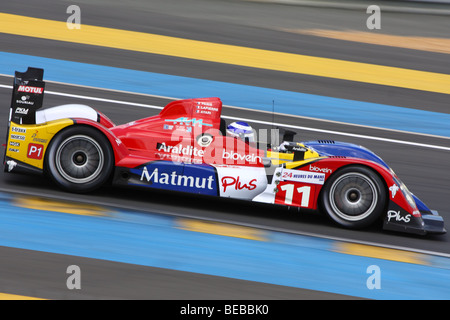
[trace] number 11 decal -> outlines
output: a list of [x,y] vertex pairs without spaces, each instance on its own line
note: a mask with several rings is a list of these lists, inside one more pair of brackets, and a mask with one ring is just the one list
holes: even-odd
[[279,203],[289,205],[296,205],[301,207],[310,208],[315,207],[311,203],[311,197],[314,193],[311,186],[303,186],[295,187],[299,184],[290,183],[280,185],[280,190],[285,192],[284,199],[282,194],[278,193],[276,197],[278,201],[276,202]]

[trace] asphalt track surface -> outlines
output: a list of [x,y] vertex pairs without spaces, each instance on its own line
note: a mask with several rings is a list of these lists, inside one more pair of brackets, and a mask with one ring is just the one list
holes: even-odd
[[[100,0],[71,2],[39,1],[20,1],[8,2],[1,0],[1,12],[65,21],[67,5],[77,4],[82,7],[82,23],[221,43],[407,68],[450,74],[448,55],[327,39],[278,31],[282,28],[364,29],[366,15],[350,10],[302,7],[229,1],[157,1],[109,2]],[[34,252],[2,247],[2,257],[0,287],[6,292],[55,299],[310,299],[344,299],[350,297],[285,287],[96,260]],[[1,34],[0,43],[3,51],[139,70],[272,88],[448,113],[448,95],[324,78],[241,67],[105,48]],[[450,254],[449,235],[422,237],[386,232],[374,227],[363,232],[344,230],[333,225],[324,217],[308,213],[296,214],[280,208],[267,210],[252,204],[205,200],[202,204],[192,198],[181,196],[175,204],[169,195],[162,193],[152,194],[106,188],[89,195],[81,195],[76,199],[83,202],[108,204],[146,211],[155,210],[202,218],[209,218],[299,233],[312,233],[325,236],[388,245],[421,251]],[[433,209],[438,210],[446,221],[450,221],[449,197],[450,193],[449,151],[426,147],[296,129],[299,140],[322,139],[335,139],[364,145],[378,154],[393,168],[411,190]],[[446,147],[450,146],[450,139],[298,118],[225,108],[224,115],[335,131]],[[447,37],[449,24],[447,16],[387,13],[383,17],[383,32],[404,35]],[[67,199],[72,197],[39,178],[1,173],[0,189]],[[49,83],[45,90],[154,105],[164,106],[170,100],[153,97]],[[60,275],[55,277],[55,266],[74,259],[92,270],[92,289],[69,293]],[[117,124],[156,114],[157,110],[128,106],[126,113],[123,106],[102,102],[81,101],[105,113]],[[46,106],[75,102],[80,104],[80,99],[47,94]],[[10,90],[0,88],[0,101],[10,101]],[[34,276],[28,260],[39,261],[40,272]],[[0,119],[7,119],[8,111],[6,104],[0,111]],[[11,78],[0,77],[0,84],[11,85]],[[6,130],[6,123],[1,123],[2,141]],[[114,285],[109,279],[124,279]],[[41,292],[44,283],[47,291]]]

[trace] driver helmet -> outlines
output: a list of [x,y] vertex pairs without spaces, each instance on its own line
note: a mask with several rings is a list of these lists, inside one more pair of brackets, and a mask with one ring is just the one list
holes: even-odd
[[248,123],[240,121],[236,121],[238,122],[234,122],[227,126],[226,133],[227,131],[227,136],[229,136],[243,140],[245,142],[255,142],[255,133],[253,129]]

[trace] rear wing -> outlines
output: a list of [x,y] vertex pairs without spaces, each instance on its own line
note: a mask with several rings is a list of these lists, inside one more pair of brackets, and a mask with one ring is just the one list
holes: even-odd
[[17,71],[15,73],[12,97],[10,111],[10,121],[19,124],[36,124],[36,119],[35,115],[37,110],[42,107],[45,87],[45,83],[43,80],[43,75],[44,71],[43,69],[28,67],[27,71],[22,73]]
[[221,124],[221,117],[222,103],[220,99],[215,97],[209,98],[202,98],[178,100],[167,104],[159,114],[160,118],[164,120],[164,130],[174,130],[182,128],[188,132],[192,132],[192,128],[200,128],[201,133],[212,128],[220,130]]

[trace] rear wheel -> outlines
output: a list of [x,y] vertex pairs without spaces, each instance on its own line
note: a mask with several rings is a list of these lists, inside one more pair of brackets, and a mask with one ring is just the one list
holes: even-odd
[[87,192],[98,188],[104,184],[108,179],[112,171],[114,159],[113,153],[108,139],[100,132],[94,128],[81,126],[74,126],[66,129],[61,132],[54,138],[49,146],[46,158],[46,171],[59,186],[67,190],[75,192]]
[[355,229],[363,228],[369,226],[377,220],[383,212],[387,201],[386,194],[386,189],[382,180],[375,172],[368,168],[357,166],[352,166],[344,168],[337,172],[329,179],[324,187],[321,199],[323,208],[330,218],[335,222],[344,227]]

